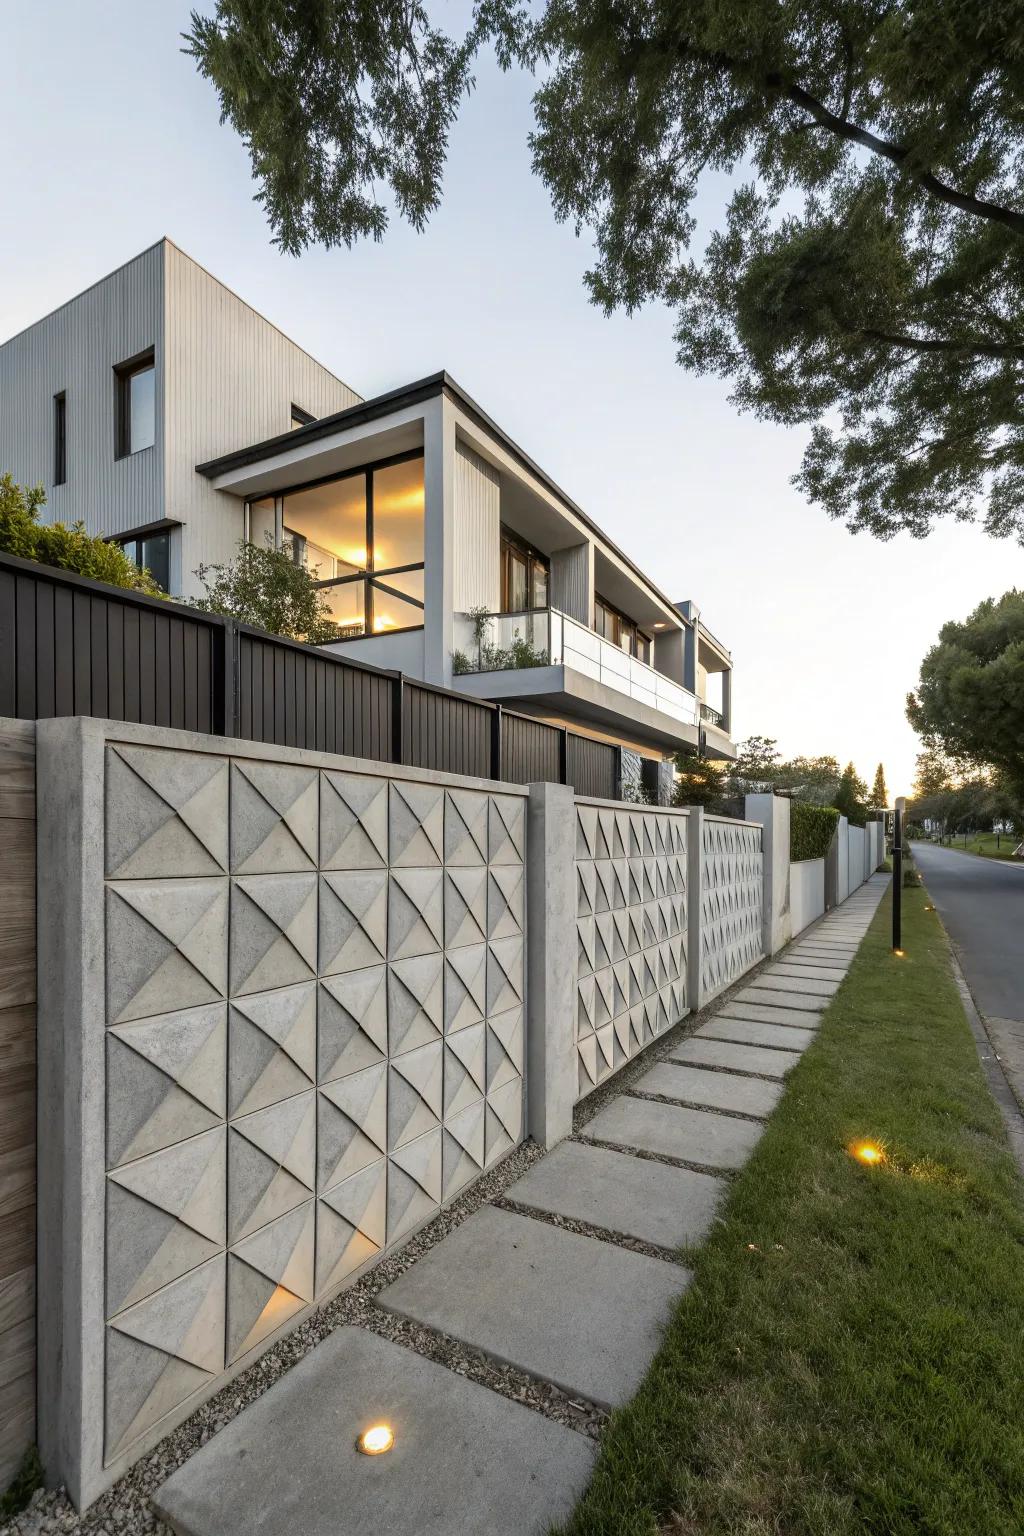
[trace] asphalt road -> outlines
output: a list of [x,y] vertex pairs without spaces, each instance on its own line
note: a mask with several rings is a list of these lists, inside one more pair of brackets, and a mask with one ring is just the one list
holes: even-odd
[[954,944],[974,1000],[986,1019],[1019,1021],[1024,1031],[1024,862],[1011,864],[915,841],[911,849],[933,901]]

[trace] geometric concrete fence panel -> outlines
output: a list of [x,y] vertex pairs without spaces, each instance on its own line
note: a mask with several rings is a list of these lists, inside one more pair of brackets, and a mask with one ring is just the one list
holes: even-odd
[[764,954],[762,925],[763,877],[762,827],[707,814],[703,819],[703,839],[701,865],[700,962],[700,1000],[702,1005],[718,994],[760,960]]
[[687,1013],[687,815],[678,811],[634,810],[577,798],[576,805],[576,995],[577,1099],[583,1097]]
[[[524,1106],[525,791],[312,754],[90,720],[39,723],[42,1093],[53,1143],[44,1173],[41,1296],[43,1450],[49,1471],[67,1477],[75,1500],[84,1504],[288,1327],[415,1230],[522,1139]],[[675,912],[656,867],[677,862],[663,848],[635,857],[654,936]]]

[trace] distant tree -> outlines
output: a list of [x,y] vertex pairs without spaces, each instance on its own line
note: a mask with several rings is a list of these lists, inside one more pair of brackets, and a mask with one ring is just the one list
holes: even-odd
[[938,642],[922,661],[918,689],[907,698],[907,717],[929,747],[933,747],[957,761],[996,770],[1019,805],[1024,801],[1024,592],[1013,589],[997,599],[986,600],[963,622],[949,622],[941,628]]
[[775,739],[754,735],[740,743],[734,770],[737,778],[752,783],[769,785],[775,782],[780,762],[780,756]]
[[678,777],[673,794],[673,803],[678,806],[702,806],[706,809],[715,808],[729,793],[729,774],[725,767],[713,759],[678,754],[675,760]]
[[792,798],[811,804],[830,805],[840,782],[841,772],[837,759],[829,754],[814,757],[800,756],[780,764],[775,781],[776,788],[786,791]]
[[137,567],[119,545],[87,533],[83,522],[44,524],[39,521],[39,514],[47,499],[42,486],[31,488],[18,486],[9,473],[0,477],[0,551],[79,574],[108,584],[158,597],[166,596],[148,571]]
[[832,805],[853,824],[863,824],[865,817],[865,809],[867,798],[867,788],[851,761],[843,771]]
[[235,559],[229,564],[200,565],[196,573],[207,595],[193,605],[199,609],[239,620],[288,638],[321,645],[339,637],[322,589],[315,586],[315,575],[293,561],[287,552],[243,541],[239,542]]
[[957,776],[949,761],[937,746],[926,746],[917,754],[913,795],[918,798],[947,793],[952,790]]
[[869,802],[872,808],[880,809],[888,806],[888,792],[883,765],[880,761],[876,769]]
[[[939,516],[983,520],[991,534],[1024,536],[1024,202],[1021,145],[1024,126],[1024,0],[803,0],[675,0],[675,4],[623,4],[616,0],[476,0],[464,37],[447,36],[422,0],[216,0],[212,16],[193,11],[186,46],[244,144],[275,237],[286,251],[383,235],[392,206],[418,230],[439,205],[449,130],[472,83],[472,57],[490,39],[501,63],[540,69],[532,163],[550,192],[556,218],[592,231],[597,258],[586,280],[593,301],[607,312],[659,301],[675,311],[679,360],[691,370],[729,379],[737,405],[784,425],[812,426],[797,484],[832,517],[884,538],[902,529],[921,537]],[[696,209],[719,189],[732,176],[728,204],[711,229],[699,228]]]

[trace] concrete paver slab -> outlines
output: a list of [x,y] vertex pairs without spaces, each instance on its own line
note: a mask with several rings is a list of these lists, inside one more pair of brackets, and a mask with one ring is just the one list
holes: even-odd
[[674,1167],[596,1146],[567,1141],[557,1146],[507,1191],[508,1196],[519,1203],[671,1249],[703,1240],[726,1185],[714,1175]]
[[717,1067],[739,1072],[747,1072],[781,1080],[799,1060],[800,1051],[787,1052],[694,1036],[683,1041],[669,1051],[669,1059],[690,1064]]
[[742,1167],[760,1137],[763,1128],[753,1122],[702,1110],[620,1096],[614,1099],[582,1129],[581,1136],[671,1157],[712,1168],[731,1169]]
[[722,1008],[719,1015],[728,1018],[741,1018],[769,1024],[789,1025],[806,1030],[816,1030],[820,1022],[820,1014],[803,1008],[794,1009],[753,1000],[736,998]]
[[[333,1536],[345,1531],[371,1531],[380,1536],[451,1536],[452,1531],[501,1536],[511,1531],[541,1535],[568,1516],[590,1476],[597,1447],[582,1436],[367,1331],[346,1327],[333,1333],[182,1466],[152,1497],[158,1513],[182,1536]],[[356,1437],[374,1422],[389,1422],[395,1431],[394,1448],[384,1456],[368,1457],[355,1450]]]
[[639,1092],[657,1094],[691,1104],[763,1117],[771,1113],[783,1092],[782,1084],[751,1077],[712,1071],[663,1061],[656,1064],[633,1085]]
[[778,964],[773,967],[770,974],[776,977],[786,976],[840,983],[846,976],[846,967],[817,965],[805,960],[795,960]]
[[790,977],[780,973],[773,967],[756,978],[757,987],[772,990],[801,993],[806,995],[827,998],[831,997],[839,987],[837,982],[796,976]]
[[824,1011],[830,999],[803,991],[789,988],[782,990],[760,985],[760,977],[757,985],[746,988],[742,993],[737,995],[737,1000],[763,1003],[769,1006],[775,1006],[807,1011],[817,1014]]
[[813,1030],[765,1023],[757,1019],[726,1015],[722,1012],[699,1028],[692,1039],[715,1039],[728,1042],[780,1048],[788,1051],[795,1047],[802,1050],[811,1044],[815,1036]]
[[[430,1250],[377,1298],[387,1309],[444,1332],[466,1344],[605,1407],[619,1406],[634,1394],[659,1343],[673,1303],[689,1282],[689,1272],[676,1265],[519,1215],[485,1206]],[[516,1530],[514,1522],[505,1521],[504,1531]],[[451,1521],[448,1530],[466,1529]]]

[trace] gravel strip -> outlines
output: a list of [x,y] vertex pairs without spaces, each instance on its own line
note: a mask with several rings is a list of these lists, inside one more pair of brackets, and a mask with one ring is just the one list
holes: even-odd
[[575,1133],[571,1139],[585,1146],[596,1146],[641,1159],[659,1162],[669,1166],[699,1173],[710,1174],[725,1180],[735,1179],[742,1170],[735,1168],[725,1168],[690,1161],[632,1146],[594,1137],[585,1138]]
[[493,1202],[497,1208],[551,1225],[576,1234],[592,1238],[643,1255],[678,1265],[680,1261],[676,1251],[609,1229],[574,1218],[521,1203],[509,1197],[504,1197]]
[[375,1296],[478,1208],[494,1200],[543,1154],[532,1142],[518,1147],[394,1253],[387,1256],[352,1286],[312,1313],[301,1325],[280,1340],[136,1464],[80,1517],[63,1490],[37,1490],[27,1509],[0,1528],[0,1536],[134,1536],[174,1536],[150,1509],[149,1496],[185,1461],[336,1328],[349,1324],[366,1327],[441,1362],[455,1371],[585,1433],[597,1435],[605,1416],[590,1404],[576,1404],[558,1389],[501,1366],[420,1326],[393,1318],[375,1305]]

